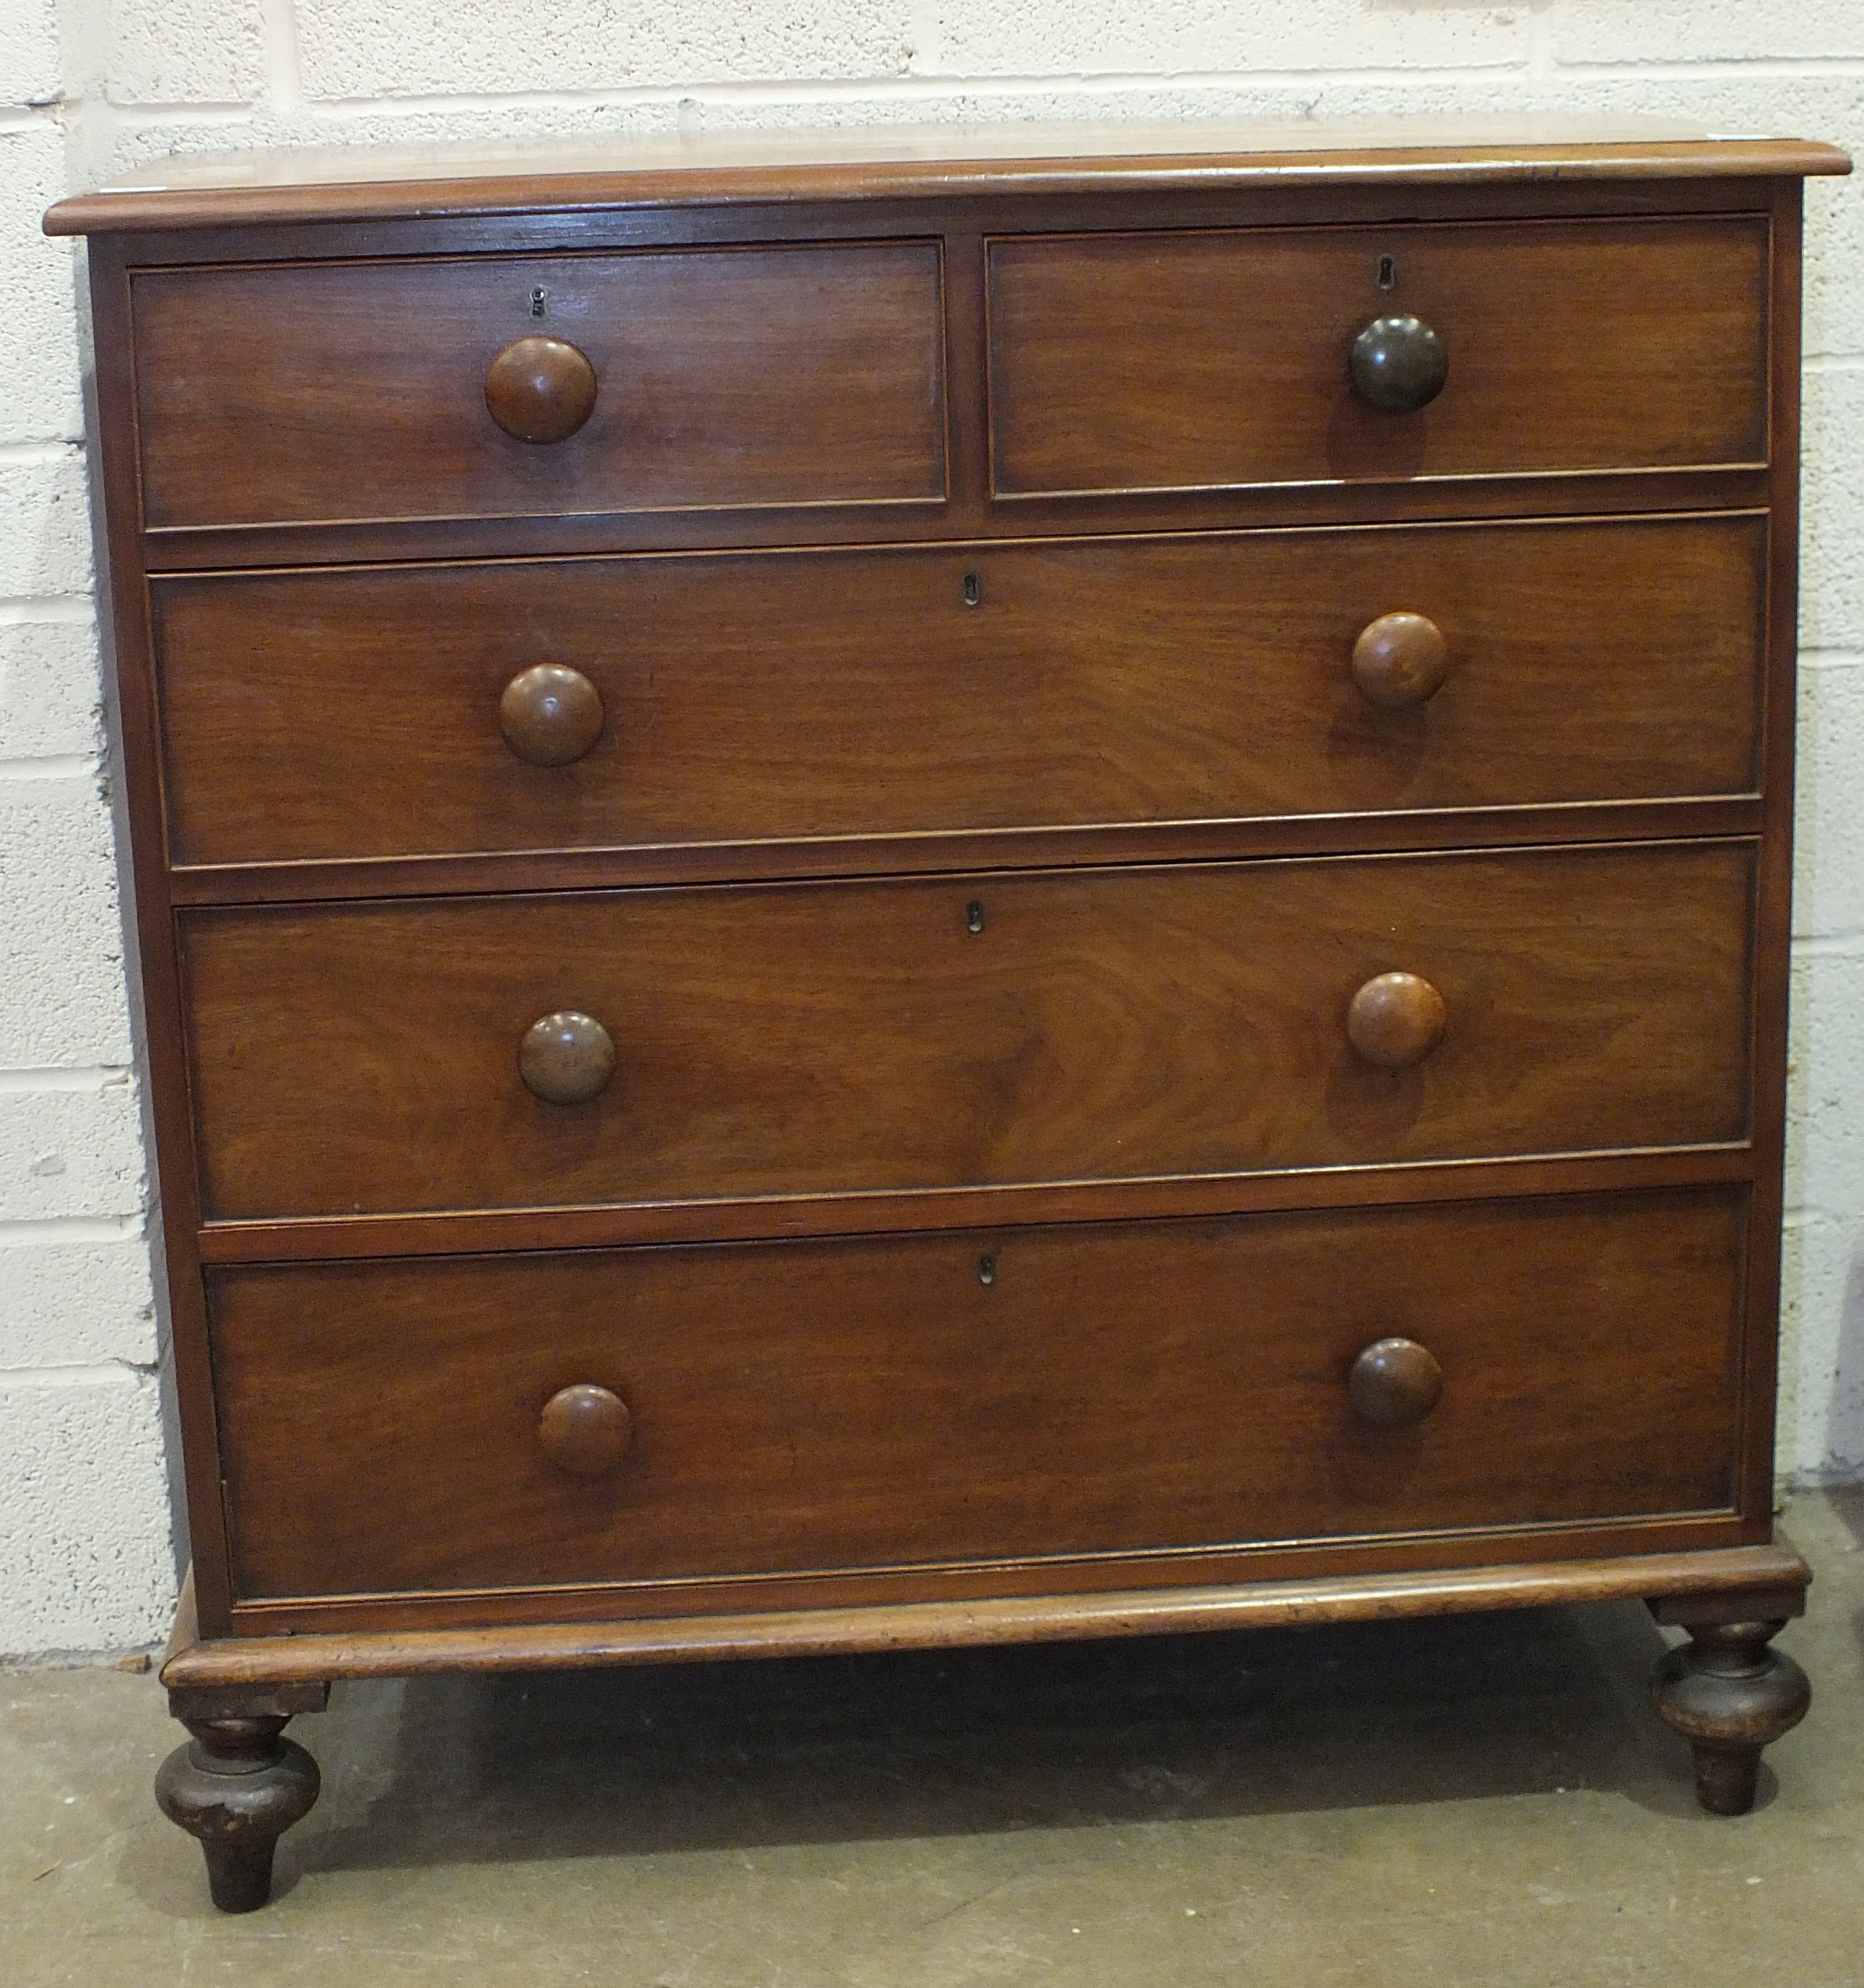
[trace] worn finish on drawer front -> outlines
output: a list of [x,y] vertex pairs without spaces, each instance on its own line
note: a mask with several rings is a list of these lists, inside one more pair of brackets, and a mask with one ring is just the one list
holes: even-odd
[[[198,269],[140,274],[133,289],[145,522],[155,526],[939,499],[944,490],[941,281],[936,245],[909,242],[661,253]],[[483,392],[488,365],[507,343],[539,333],[575,344],[594,364],[600,382],[594,414],[567,440],[543,445],[513,439],[490,419]],[[548,316],[530,315],[536,288],[546,291]]]
[[[650,1200],[1145,1175],[1733,1140],[1747,1128],[1751,845],[1727,844],[1483,855],[1264,863],[895,883],[727,888],[189,915],[182,925],[206,1211],[221,1217]],[[1421,1068],[1392,1073],[1360,1061],[1345,1033],[1348,1003],[1368,979],[1395,969],[1428,978],[1447,1002],[1448,1032]],[[556,1010],[583,1011],[605,1026],[618,1053],[613,1081],[587,1104],[538,1103],[519,1080],[517,1048],[533,1022]]]
[[[251,1597],[658,1578],[1173,1547],[1717,1508],[1730,1500],[1742,1246],[1738,1192],[769,1246],[738,1246],[215,1273],[210,1297],[239,1592]],[[577,1479],[550,1466],[536,1440],[539,1411],[558,1388],[589,1382],[613,1390],[632,1411],[634,1444],[611,1476]],[[1367,1343],[1393,1334],[1417,1338],[1443,1368],[1443,1398],[1416,1428],[1366,1428],[1348,1408],[1346,1372]]]
[[[1761,217],[1013,238],[991,245],[990,268],[995,484],[1003,493],[1082,492],[1762,463],[1767,457],[1768,224]],[[1417,315],[1436,332],[1449,352],[1449,382],[1438,400],[1412,414],[1380,414],[1359,401],[1347,375],[1351,341],[1374,318]],[[1391,256],[1394,287],[1380,288],[1378,265]]]
[[[1569,525],[1354,530],[929,550],[506,563],[165,580],[154,587],[175,860],[199,864],[1747,793],[1754,787],[1765,521],[1744,516]],[[600,692],[604,729],[585,757],[560,767],[525,764],[500,735],[499,696],[513,675],[542,661],[574,666]],[[1348,662],[1365,624],[1395,610],[1429,615],[1450,644],[1450,679],[1422,709],[1385,710],[1355,688]]]

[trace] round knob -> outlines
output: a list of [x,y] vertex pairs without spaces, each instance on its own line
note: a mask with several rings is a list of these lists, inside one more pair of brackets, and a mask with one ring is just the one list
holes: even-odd
[[1448,355],[1434,330],[1414,316],[1393,316],[1377,319],[1359,332],[1351,348],[1350,369],[1353,385],[1364,401],[1383,412],[1406,413],[1419,409],[1436,397],[1447,381]]
[[1381,1428],[1405,1428],[1420,1422],[1436,1405],[1442,1392],[1443,1371],[1436,1359],[1425,1347],[1408,1338],[1395,1337],[1381,1339],[1362,1349],[1353,1362],[1347,1379],[1351,1408],[1362,1422]]
[[565,1388],[552,1396],[542,1410],[538,1431],[540,1444],[548,1459],[559,1469],[577,1476],[594,1477],[608,1473],[618,1465],[632,1442],[633,1419],[625,1403],[614,1393],[598,1385],[584,1384]]
[[1447,676],[1450,660],[1448,646],[1440,630],[1428,617],[1408,612],[1395,612],[1379,617],[1362,631],[1355,643],[1351,660],[1352,674],[1359,689],[1371,701],[1385,708],[1400,708],[1422,705],[1434,695]]
[[506,686],[500,699],[500,725],[508,745],[518,758],[535,766],[553,767],[570,764],[586,755],[600,735],[604,718],[600,696],[590,680],[572,667],[542,663],[518,673]]
[[595,404],[597,383],[595,370],[587,357],[575,346],[552,337],[532,335],[508,345],[492,360],[485,381],[485,398],[489,414],[502,430],[522,441],[542,444],[558,442],[574,434],[587,420]]
[[1379,974],[1362,986],[1352,998],[1347,1019],[1348,1034],[1355,1050],[1366,1061],[1389,1070],[1406,1069],[1422,1061],[1439,1044],[1446,1028],[1446,1008],[1441,996],[1429,981],[1405,972]]
[[617,1059],[614,1043],[604,1027],[592,1017],[577,1011],[560,1011],[543,1016],[527,1030],[519,1048],[519,1071],[525,1086],[540,1100],[560,1106],[585,1103],[602,1093],[613,1076]]

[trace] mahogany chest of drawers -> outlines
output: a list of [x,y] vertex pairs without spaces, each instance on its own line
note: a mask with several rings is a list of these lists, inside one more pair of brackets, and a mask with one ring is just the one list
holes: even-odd
[[1822,146],[1629,135],[1608,143],[1316,139],[1193,127],[1172,132],[953,133],[469,163],[377,156],[208,162],[62,205],[48,225],[90,235],[102,475],[194,1570],[164,1679],[193,1736],[157,1783],[231,1909],[263,1902],[276,1836],[311,1805],[316,1770],[281,1729],[345,1676],[1080,1636],[1639,1596],[1690,1632],[1658,1680],[1711,1808],[1745,1807],[1761,1747],[1801,1716],[1805,1681],[1769,1643],[1808,1578],[1771,1522],[1791,786],[1800,178],[1846,166]]

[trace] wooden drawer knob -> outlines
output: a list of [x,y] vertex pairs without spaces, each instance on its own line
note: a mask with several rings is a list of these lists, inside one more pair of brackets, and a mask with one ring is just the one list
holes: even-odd
[[559,1105],[574,1105],[588,1101],[603,1092],[613,1075],[617,1060],[614,1043],[606,1029],[594,1018],[577,1011],[557,1011],[539,1019],[526,1033],[519,1050],[519,1072],[526,1087],[541,1100]]
[[596,1384],[582,1384],[564,1388],[550,1398],[542,1411],[538,1430],[540,1444],[548,1459],[560,1469],[580,1477],[597,1477],[610,1472],[619,1464],[631,1444],[633,1418],[625,1403],[614,1392]]
[[1350,350],[1350,372],[1353,385],[1362,400],[1382,412],[1403,413],[1418,411],[1437,397],[1447,381],[1448,355],[1436,334],[1428,325],[1413,316],[1392,316],[1377,319],[1360,332]]
[[1442,1392],[1443,1371],[1436,1359],[1425,1347],[1410,1339],[1396,1337],[1380,1339],[1363,1349],[1354,1361],[1347,1378],[1350,1404],[1355,1415],[1366,1424],[1381,1428],[1405,1428],[1420,1422],[1436,1405]]
[[529,443],[547,444],[564,440],[584,425],[594,407],[597,384],[596,372],[588,358],[574,345],[549,336],[530,336],[506,346],[492,360],[485,377],[485,397],[488,410],[497,425],[515,438]]
[[541,663],[519,672],[506,685],[500,701],[500,722],[505,739],[516,757],[533,766],[553,768],[572,763],[586,755],[600,735],[604,718],[600,696],[589,679],[572,667]]
[[1380,974],[1362,986],[1353,996],[1348,1014],[1348,1033],[1354,1048],[1365,1061],[1389,1070],[1402,1070],[1419,1063],[1439,1044],[1445,1030],[1447,1011],[1441,995],[1426,979],[1406,972],[1393,972]]
[[1380,616],[1362,631],[1355,643],[1351,660],[1352,674],[1359,689],[1371,701],[1385,708],[1400,708],[1422,705],[1436,693],[1447,676],[1450,659],[1447,644],[1439,628],[1427,617],[1409,612],[1395,612]]

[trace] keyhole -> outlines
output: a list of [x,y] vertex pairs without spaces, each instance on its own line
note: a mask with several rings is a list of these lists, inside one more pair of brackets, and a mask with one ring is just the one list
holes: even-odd
[[967,931],[973,935],[982,934],[985,926],[984,907],[980,901],[973,900],[968,903],[966,911],[966,922]]
[[964,573],[962,583],[962,596],[964,604],[969,607],[975,607],[981,602],[981,578],[978,573],[973,571]]
[[540,286],[533,288],[530,292],[529,313],[533,319],[543,319],[547,314],[547,294],[545,287]]
[[988,1286],[995,1283],[996,1274],[996,1259],[993,1254],[981,1255],[978,1262],[977,1275],[980,1285]]
[[1380,257],[1378,265],[1377,282],[1381,290],[1390,291],[1395,288],[1396,281],[1395,262],[1392,256],[1388,255]]

